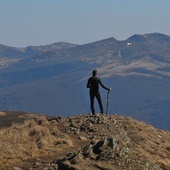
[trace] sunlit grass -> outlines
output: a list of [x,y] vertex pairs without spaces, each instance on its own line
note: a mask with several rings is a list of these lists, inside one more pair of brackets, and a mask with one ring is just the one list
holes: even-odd
[[15,124],[14,124],[9,128],[4,129],[0,130],[0,152],[1,150],[0,159],[0,164],[2,167],[11,166],[28,159],[34,157],[39,157],[43,156],[48,155],[49,151],[54,150],[52,151],[57,151],[58,147],[57,146],[62,144],[69,146],[73,145],[72,144],[71,140],[65,135],[61,133],[60,132],[57,128],[56,123],[52,123],[47,120],[45,116],[41,116],[39,120],[36,120],[36,121],[32,119],[25,121],[23,125]]

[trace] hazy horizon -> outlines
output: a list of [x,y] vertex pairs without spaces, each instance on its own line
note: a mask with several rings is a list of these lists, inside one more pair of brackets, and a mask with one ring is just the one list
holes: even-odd
[[46,45],[51,43],[64,41],[65,42],[79,44],[84,44],[112,37],[116,38],[118,40],[125,40],[134,34],[159,33],[170,35],[170,21],[169,23],[170,12],[169,7],[170,1],[166,0],[162,1],[158,0],[151,0],[149,1],[145,0],[141,1],[137,0],[129,0],[125,1],[119,0],[106,1],[102,0],[94,0],[92,1],[88,0],[84,1],[72,0],[71,1],[65,0],[40,0],[35,1],[31,0],[17,0],[13,1],[7,0],[1,0],[0,13],[1,26],[0,37],[0,44],[16,47],[25,47],[31,45]]

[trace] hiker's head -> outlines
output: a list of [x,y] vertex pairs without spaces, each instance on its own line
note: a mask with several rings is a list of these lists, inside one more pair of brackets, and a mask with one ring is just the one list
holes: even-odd
[[92,73],[93,77],[94,76],[97,74],[97,70],[93,70]]

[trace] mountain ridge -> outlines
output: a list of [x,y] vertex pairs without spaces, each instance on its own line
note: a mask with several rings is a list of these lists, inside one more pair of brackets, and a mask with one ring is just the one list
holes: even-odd
[[[109,113],[119,113],[126,116],[129,116],[149,122],[156,127],[169,130],[170,126],[168,122],[170,119],[169,113],[170,109],[170,93],[168,84],[170,83],[170,50],[169,45],[170,41],[170,37],[166,35],[157,33],[152,34],[134,35],[126,40],[120,41],[113,38],[109,38],[103,40],[81,45],[67,44],[61,48],[62,44],[54,50],[51,45],[34,47],[30,47],[29,55],[20,57],[10,56],[10,59],[5,58],[5,56],[0,59],[0,108],[2,110],[20,110],[41,113],[45,113],[51,115],[62,115],[67,117],[69,112],[72,115],[80,113],[90,112],[88,90],[86,87],[87,78],[91,76],[91,72],[94,68],[98,70],[101,79],[105,85],[111,87]],[[106,93],[102,88],[101,91],[104,107],[106,104],[105,97]],[[30,56],[31,51],[36,53]],[[37,53],[38,49],[42,52]]]

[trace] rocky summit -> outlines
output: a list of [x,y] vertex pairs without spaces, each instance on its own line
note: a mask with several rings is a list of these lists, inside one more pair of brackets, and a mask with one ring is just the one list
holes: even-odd
[[27,113],[15,113],[9,116],[9,112],[1,112],[0,116],[0,120],[9,120],[9,117],[13,116],[17,121],[17,125],[14,121],[12,126],[8,124],[6,128],[1,127],[0,134],[0,147],[1,151],[0,158],[0,169],[31,170],[110,170],[145,170],[143,169],[152,170],[170,170],[170,132],[157,129],[143,122],[140,122],[129,117],[126,117],[115,114],[109,115],[95,114],[97,115],[83,114],[67,118],[46,116]]

